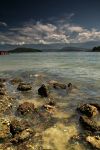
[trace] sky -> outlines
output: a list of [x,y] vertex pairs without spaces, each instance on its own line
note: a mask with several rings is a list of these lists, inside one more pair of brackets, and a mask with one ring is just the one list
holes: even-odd
[[31,44],[50,44],[67,43],[65,44],[74,43],[85,43],[91,41],[100,41],[100,0],[0,0],[0,47],[2,47],[6,45],[16,45],[21,46],[26,44],[30,45]]

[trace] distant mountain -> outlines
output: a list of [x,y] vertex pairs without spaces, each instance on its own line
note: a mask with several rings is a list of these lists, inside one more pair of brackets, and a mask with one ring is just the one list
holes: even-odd
[[23,53],[36,52],[43,52],[41,50],[29,48],[20,47],[18,48],[17,48],[13,50],[10,50],[7,52],[12,53]]
[[93,52],[100,52],[100,46],[96,47],[94,47],[92,51]]

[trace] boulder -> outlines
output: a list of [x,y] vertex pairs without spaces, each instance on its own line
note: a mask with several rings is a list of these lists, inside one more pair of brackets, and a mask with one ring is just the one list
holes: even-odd
[[0,82],[3,83],[7,81],[8,80],[4,78],[0,78]]
[[7,94],[5,89],[1,88],[0,89],[0,95],[6,95]]
[[99,112],[100,110],[100,105],[96,103],[91,103],[89,104],[97,108]]
[[23,102],[25,103],[20,104],[18,108],[17,109],[17,113],[23,115],[27,114],[28,113],[33,112],[35,108],[33,107],[35,107],[33,103],[27,102]]
[[11,142],[14,144],[20,143],[25,141],[29,139],[33,134],[34,133],[32,129],[30,128],[28,128],[24,130],[18,134],[15,135],[14,138],[11,139]]
[[96,107],[92,105],[88,104],[84,104],[77,108],[78,112],[79,111],[83,114],[89,117],[92,117],[98,114],[98,111]]
[[4,140],[6,138],[10,137],[10,121],[6,119],[2,118],[0,118],[0,139]]
[[49,86],[50,84],[53,88],[58,89],[58,88],[62,89],[66,89],[66,85],[57,81],[52,80],[50,81],[49,82]]
[[95,149],[100,149],[100,137],[98,136],[87,136],[86,139],[87,142],[91,144],[94,149],[97,148]]
[[42,97],[48,97],[49,93],[48,88],[47,89],[46,85],[43,84],[38,90],[38,94]]
[[82,125],[84,128],[85,129],[91,131],[91,132],[100,131],[100,126],[98,126],[96,122],[86,116],[80,116],[80,119],[79,120]]
[[17,90],[22,91],[28,91],[32,89],[32,88],[31,84],[27,83],[20,83],[17,88]]
[[14,138],[15,134],[19,134],[17,133],[21,132],[29,127],[29,126],[28,122],[27,122],[23,120],[21,120],[13,119],[10,124],[10,132]]
[[10,81],[12,84],[19,84],[23,82],[22,79],[18,78],[15,78]]

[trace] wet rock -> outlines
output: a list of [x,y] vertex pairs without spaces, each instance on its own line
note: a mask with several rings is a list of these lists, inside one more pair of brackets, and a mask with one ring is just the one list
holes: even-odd
[[48,88],[43,84],[38,90],[38,94],[42,97],[48,97],[49,93]]
[[5,89],[1,88],[0,89],[0,95],[6,95],[7,93]]
[[72,90],[72,83],[68,83],[67,87],[69,92],[70,91]]
[[0,82],[3,83],[7,81],[8,80],[4,78],[0,78]]
[[84,104],[77,108],[78,112],[79,111],[83,114],[89,117],[92,117],[98,114],[98,111],[96,107],[92,105],[88,104]]
[[80,119],[79,120],[82,125],[84,128],[85,129],[91,131],[91,132],[100,131],[100,126],[98,126],[96,122],[86,116],[80,116]]
[[33,134],[34,133],[32,129],[30,128],[28,128],[24,130],[18,134],[15,135],[13,139],[11,139],[11,142],[15,144],[22,142],[24,142],[24,141],[29,139]]
[[10,81],[12,84],[18,84],[24,81],[21,80],[23,79],[17,78],[15,78]]
[[35,107],[33,103],[25,102],[21,104],[20,104],[18,108],[17,109],[17,113],[23,115],[28,114],[26,113],[34,112]]
[[0,88],[4,88],[5,86],[5,84],[4,83],[0,83]]
[[19,133],[20,132],[21,132],[29,127],[29,125],[27,121],[14,119],[14,120],[11,121],[10,126],[10,134],[11,132],[12,136],[16,136],[14,135]]
[[86,136],[86,141],[91,144],[93,148],[100,149],[100,137],[98,136],[88,136],[87,138]]
[[91,103],[89,104],[97,108],[99,112],[100,110],[100,105],[96,103]]
[[52,86],[54,87],[52,88],[59,89],[57,88],[66,89],[66,85],[62,83],[52,80],[48,82],[50,83],[49,84]]
[[6,138],[10,137],[10,121],[6,119],[2,118],[0,118],[0,139],[4,139],[3,140]]
[[17,90],[22,91],[28,91],[32,89],[32,88],[31,84],[27,83],[20,83],[17,88]]

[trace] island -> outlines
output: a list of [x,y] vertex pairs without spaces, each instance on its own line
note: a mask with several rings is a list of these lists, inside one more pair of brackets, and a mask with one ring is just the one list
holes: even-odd
[[26,53],[33,52],[31,53],[36,52],[43,52],[41,50],[37,49],[30,48],[26,48],[22,47],[23,48],[19,47],[21,48],[15,48],[14,50],[10,50],[7,52],[12,53]]
[[92,52],[100,52],[100,46],[96,47],[95,46],[92,50]]

